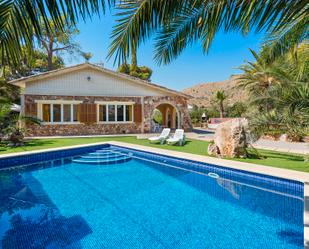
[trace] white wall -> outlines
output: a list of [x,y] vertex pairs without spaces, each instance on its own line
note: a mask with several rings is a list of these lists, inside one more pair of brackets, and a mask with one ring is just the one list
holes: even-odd
[[[166,92],[132,82],[132,81],[116,77],[103,72],[91,69],[85,69],[78,71],[72,72],[46,79],[26,83],[25,94],[48,95],[78,96],[166,96],[170,94]],[[90,81],[86,80],[89,75],[91,77]]]

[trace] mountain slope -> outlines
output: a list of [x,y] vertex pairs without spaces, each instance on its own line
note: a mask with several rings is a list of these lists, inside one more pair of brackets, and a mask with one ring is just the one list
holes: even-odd
[[213,98],[214,93],[219,90],[224,90],[228,97],[226,103],[231,106],[233,103],[241,101],[242,102],[247,100],[244,90],[235,87],[236,85],[236,81],[237,77],[234,76],[229,79],[224,81],[216,82],[203,83],[195,85],[189,88],[184,89],[183,92],[194,97],[188,101],[190,105],[196,105],[200,107],[209,107]]

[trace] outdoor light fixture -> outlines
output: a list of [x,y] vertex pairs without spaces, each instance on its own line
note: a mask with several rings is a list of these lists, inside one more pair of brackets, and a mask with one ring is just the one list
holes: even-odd
[[89,76],[87,76],[87,80],[90,81],[91,79],[91,77]]

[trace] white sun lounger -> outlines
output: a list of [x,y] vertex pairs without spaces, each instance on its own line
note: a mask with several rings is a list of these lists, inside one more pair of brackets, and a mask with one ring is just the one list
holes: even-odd
[[173,145],[177,144],[181,145],[181,146],[185,144],[185,137],[184,130],[182,129],[176,129],[175,133],[172,138],[167,139],[167,144]]
[[159,143],[163,144],[168,137],[170,133],[170,128],[164,128],[159,136],[156,136],[148,138],[148,139],[150,142],[151,143]]

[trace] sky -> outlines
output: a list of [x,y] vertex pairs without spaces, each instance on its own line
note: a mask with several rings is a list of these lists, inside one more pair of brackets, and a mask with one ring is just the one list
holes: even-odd
[[[208,82],[221,81],[229,78],[230,76],[241,72],[238,67],[246,61],[253,61],[249,48],[258,50],[262,39],[262,34],[256,34],[252,33],[244,36],[238,32],[229,33],[219,32],[216,37],[212,45],[208,54],[204,54],[198,43],[188,48],[178,57],[169,64],[160,66],[155,63],[153,59],[154,52],[153,48],[154,40],[149,40],[138,49],[138,65],[144,65],[149,67],[153,70],[153,74],[151,78],[152,82],[177,90],[182,90],[195,84]],[[115,18],[111,13],[107,13],[100,17],[93,17],[92,20],[82,21],[78,23],[78,28],[81,32],[74,38],[80,45],[82,50],[86,52],[91,52],[93,56],[90,61],[92,63],[104,63],[105,68],[116,70],[118,65],[113,65],[113,59],[107,60],[108,49],[111,41],[110,36],[113,25],[115,25]],[[65,57],[66,66],[84,62],[84,59],[76,57],[71,58]]]

